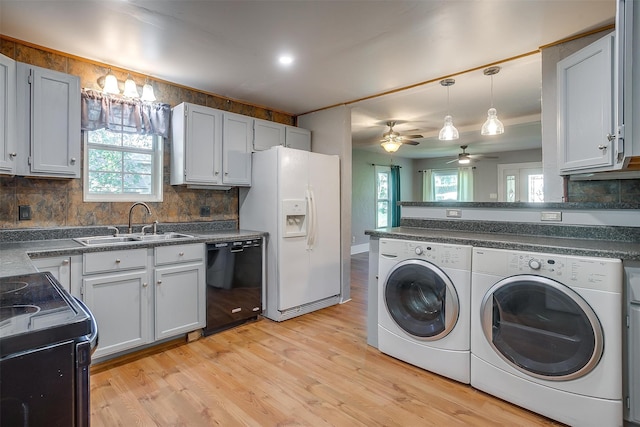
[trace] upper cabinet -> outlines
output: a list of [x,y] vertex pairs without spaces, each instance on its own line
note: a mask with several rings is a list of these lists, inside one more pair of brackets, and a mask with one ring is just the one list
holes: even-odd
[[558,162],[560,174],[588,173],[640,168],[640,125],[633,126],[634,111],[640,111],[640,59],[634,54],[640,42],[640,4],[631,0],[618,0],[616,31],[559,62],[557,70],[558,84]]
[[189,103],[183,103],[173,108],[172,117],[172,148],[170,181],[171,185],[181,185],[215,187],[248,186],[251,181],[251,142],[253,138],[253,119],[243,116]]
[[80,120],[80,86],[79,77],[55,71],[18,62],[17,67],[17,102],[17,136],[16,175],[64,178],[80,178],[80,160],[81,143]]
[[15,158],[17,154],[16,149],[15,125],[16,121],[16,62],[4,55],[0,55],[0,173],[15,174],[16,164]]
[[254,133],[253,150],[256,151],[266,150],[274,146],[280,145],[303,150],[310,151],[311,147],[311,133],[309,130],[277,123],[260,119],[255,119],[254,126]]

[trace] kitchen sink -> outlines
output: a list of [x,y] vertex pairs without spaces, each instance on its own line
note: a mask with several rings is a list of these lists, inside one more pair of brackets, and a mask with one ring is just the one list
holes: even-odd
[[185,234],[173,232],[167,232],[169,233],[155,234],[150,234],[140,235],[136,237],[142,241],[158,241],[175,239],[184,238],[193,238],[193,236]]
[[115,236],[111,235],[107,236],[96,236],[76,238],[74,240],[86,246],[104,245],[151,241],[160,241],[185,238],[183,239],[193,238],[193,236],[185,234],[173,232],[167,232],[169,233],[155,234],[135,234],[119,235]]

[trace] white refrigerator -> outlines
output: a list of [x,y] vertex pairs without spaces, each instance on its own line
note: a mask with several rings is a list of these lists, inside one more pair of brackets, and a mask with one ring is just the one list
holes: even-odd
[[239,228],[268,232],[266,256],[266,281],[263,302],[264,316],[276,321],[281,321],[339,303],[341,289],[340,184],[339,157],[277,146],[267,150],[253,153],[252,166],[252,187],[240,189],[239,202]]

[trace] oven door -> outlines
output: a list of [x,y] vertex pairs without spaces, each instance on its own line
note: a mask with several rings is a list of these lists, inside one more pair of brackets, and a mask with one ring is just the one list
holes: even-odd
[[548,380],[571,380],[585,375],[595,368],[601,358],[604,348],[602,327],[594,311],[583,298],[570,288],[549,278],[532,275],[519,275],[506,278],[493,285],[484,297],[481,306],[481,326],[486,339],[503,360],[516,369],[533,377]]

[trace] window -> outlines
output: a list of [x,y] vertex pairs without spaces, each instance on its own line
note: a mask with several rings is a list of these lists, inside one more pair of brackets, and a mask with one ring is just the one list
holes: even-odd
[[390,167],[382,166],[375,166],[375,174],[376,186],[375,190],[376,216],[375,220],[376,222],[376,228],[389,227],[391,223],[390,198]]
[[84,131],[85,138],[84,185],[84,201],[162,201],[162,137],[153,135],[144,135],[104,129]]
[[423,170],[423,201],[473,201],[473,167],[464,167],[463,168],[436,170]]

